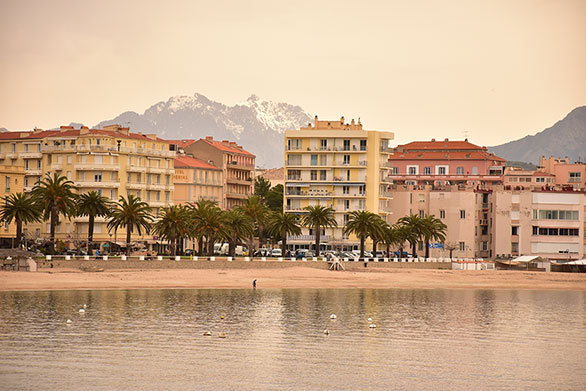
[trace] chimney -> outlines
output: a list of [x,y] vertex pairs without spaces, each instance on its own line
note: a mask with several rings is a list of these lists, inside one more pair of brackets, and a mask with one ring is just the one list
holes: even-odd
[[206,136],[205,139],[209,141],[213,141],[213,136]]
[[450,140],[447,138],[446,137],[444,141],[447,142]]
[[353,118],[351,121],[351,125],[354,125],[355,124],[355,120]]
[[340,121],[343,126],[344,122],[344,116],[342,116],[340,120]]
[[431,142],[435,142],[436,140],[437,139],[433,138],[432,137]]

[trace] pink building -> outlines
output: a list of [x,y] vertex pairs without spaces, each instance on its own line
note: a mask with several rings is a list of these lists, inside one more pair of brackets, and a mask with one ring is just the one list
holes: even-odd
[[540,160],[540,171],[551,174],[555,176],[555,184],[562,187],[564,186],[573,188],[575,190],[586,190],[586,163],[578,162],[579,163],[570,164],[568,158],[560,159],[552,157],[546,158],[543,155]]
[[502,177],[504,172],[505,160],[488,152],[486,147],[481,147],[470,143],[467,139],[463,141],[437,141],[433,138],[430,142],[419,141],[397,146],[389,158],[389,177],[397,184],[424,185],[442,185],[446,184],[467,185],[486,187],[496,184],[502,183]]

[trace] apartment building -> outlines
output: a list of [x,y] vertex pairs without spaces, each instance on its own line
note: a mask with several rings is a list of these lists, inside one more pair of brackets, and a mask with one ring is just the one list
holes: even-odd
[[184,204],[193,203],[205,199],[215,202],[219,205],[223,202],[223,190],[224,186],[223,173],[221,169],[196,158],[185,156],[177,156],[174,161],[175,170],[174,179],[174,184],[175,188],[174,195],[174,204]]
[[[23,165],[25,174],[23,183],[24,191],[30,191],[46,173],[58,173],[67,177],[78,187],[78,194],[94,190],[114,201],[132,194],[149,203],[155,215],[160,213],[161,208],[172,204],[174,188],[173,181],[175,152],[170,150],[168,143],[154,135],[132,133],[126,128],[116,125],[111,125],[100,129],[90,129],[86,127],[75,129],[70,126],[63,126],[57,130],[46,130],[36,129],[30,132],[5,132],[0,139],[0,158],[7,165]],[[62,219],[57,227],[57,238],[66,241],[73,242],[84,239],[87,235],[88,225],[88,217],[78,217],[72,220]],[[96,218],[94,230],[94,240],[101,242],[108,241],[116,238],[116,234],[107,231],[105,218]],[[49,223],[38,226],[31,226],[26,229],[35,232],[32,236],[38,238],[49,236]],[[143,240],[153,244],[153,237],[133,235],[133,240]]]
[[586,163],[580,162],[571,164],[568,158],[561,159],[552,157],[546,158],[543,155],[540,159],[539,170],[540,171],[553,175],[555,178],[555,184],[558,186],[571,188],[575,190],[586,190]]
[[502,177],[504,172],[505,160],[488,152],[486,147],[481,147],[471,143],[466,139],[462,141],[451,141],[447,139],[440,141],[433,139],[429,141],[414,141],[394,148],[388,159],[390,166],[389,175],[395,184],[423,185],[438,185],[451,184],[484,187],[502,183]]
[[[23,192],[24,176],[24,167],[16,165],[0,165],[0,200],[13,193]],[[0,247],[13,247],[13,241],[16,236],[16,225],[14,221],[8,225],[5,221],[0,230]]]
[[586,193],[582,191],[527,189],[522,190],[500,186],[495,188],[490,192],[491,202],[494,207],[494,211],[491,216],[493,220],[494,255],[538,255],[545,258],[558,260],[583,259],[586,252],[585,237],[586,233],[585,218]]
[[556,176],[552,174],[538,170],[536,171],[530,170],[526,170],[516,167],[506,167],[504,176],[503,177],[503,185],[507,188],[515,189],[519,190],[524,189],[539,189],[552,188],[556,186]]
[[[388,203],[390,199],[388,171],[389,141],[393,139],[393,133],[370,130],[364,130],[360,120],[345,123],[343,116],[339,121],[320,121],[316,115],[314,124],[297,130],[285,130],[285,179],[284,210],[290,213],[304,214],[304,207],[312,205],[321,205],[334,208],[339,228],[325,228],[321,237],[326,247],[334,246],[346,248],[358,246],[358,238],[345,236],[342,232],[350,211],[366,210],[379,214],[386,220],[390,211]],[[295,248],[302,247],[309,248],[315,239],[314,232],[305,226],[301,235],[288,238],[288,242]]]
[[236,143],[225,140],[221,141],[215,140],[210,135],[208,137],[191,142],[193,140],[180,140],[179,147],[184,151],[186,155],[191,155],[222,170],[222,176],[224,181],[224,185],[222,193],[222,201],[219,206],[225,209],[230,209],[243,204],[248,197],[254,194],[254,182],[255,156]]

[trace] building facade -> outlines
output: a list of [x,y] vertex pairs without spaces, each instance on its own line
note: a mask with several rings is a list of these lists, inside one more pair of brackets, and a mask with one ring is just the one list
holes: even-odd
[[224,182],[222,201],[219,206],[225,209],[230,209],[243,204],[248,197],[254,194],[255,162],[255,155],[245,150],[241,146],[236,143],[225,140],[221,141],[215,140],[210,136],[192,143],[186,142],[190,140],[181,140],[181,147],[187,155],[191,155],[209,164],[221,169]]
[[[303,214],[305,206],[320,205],[334,208],[338,228],[326,228],[322,234],[323,245],[327,247],[355,247],[359,241],[354,237],[347,237],[342,232],[350,211],[367,210],[380,215],[386,220],[390,211],[388,203],[390,199],[388,171],[389,141],[393,139],[393,133],[368,130],[364,130],[360,122],[345,123],[343,117],[338,121],[320,121],[316,115],[314,124],[300,129],[285,131],[285,177],[284,210],[289,213]],[[311,229],[304,227],[301,235],[288,238],[288,243],[295,247],[310,247],[315,237]]]
[[223,174],[223,170],[198,159],[188,156],[176,156],[174,163],[175,168],[174,185],[175,189],[174,194],[174,204],[187,204],[196,202],[203,199],[209,200],[215,202],[219,205],[223,202],[223,191],[224,185]]
[[540,160],[539,171],[541,171],[555,176],[555,184],[558,186],[562,186],[569,187],[575,190],[586,190],[586,163],[579,162],[571,164],[568,158],[560,159],[552,157],[546,158],[543,155]]
[[[24,169],[23,189],[29,191],[47,174],[58,173],[73,181],[79,194],[94,190],[115,202],[131,194],[139,197],[153,208],[154,215],[158,216],[162,208],[173,204],[174,187],[173,183],[175,151],[170,151],[168,143],[156,136],[129,132],[129,129],[114,124],[100,129],[90,129],[86,127],[75,129],[70,126],[63,126],[58,130],[46,131],[39,129],[29,132],[5,132],[0,139],[0,160],[4,159],[5,164],[22,165]],[[70,220],[61,218],[56,230],[56,238],[68,242],[84,241],[88,231],[88,216]],[[108,232],[105,218],[96,218],[94,229],[94,240],[99,242],[116,240],[117,233]],[[49,223],[27,226],[28,236],[37,239],[49,237]],[[133,240],[143,240],[153,244],[154,239],[148,235],[140,236],[133,234]]]
[[417,141],[402,145],[398,145],[389,156],[390,169],[389,174],[395,184],[424,185],[470,185],[484,188],[496,184],[502,183],[502,177],[504,172],[505,160],[488,152],[486,147],[481,147],[470,143],[467,139],[463,141],[451,141],[447,139],[440,141],[433,139],[429,142]]
[[[13,165],[0,165],[0,199],[2,199],[10,194],[23,192],[24,178],[25,173],[23,166]],[[15,236],[16,238],[16,225],[13,220],[12,223],[8,224],[4,222],[0,231],[0,246],[5,247],[13,247]]]

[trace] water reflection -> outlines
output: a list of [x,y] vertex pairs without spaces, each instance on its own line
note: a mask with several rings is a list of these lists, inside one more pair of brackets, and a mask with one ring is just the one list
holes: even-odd
[[[241,389],[514,389],[582,389],[586,381],[586,320],[585,292],[449,290],[319,290],[160,290],[16,292],[0,292],[0,390],[39,389],[50,390],[77,389],[100,390],[123,389],[135,390],[236,388]],[[377,329],[368,328],[368,317],[376,323]],[[219,333],[226,333],[227,339],[217,338]],[[205,331],[211,331],[212,337],[202,336]],[[332,313],[337,315],[337,320],[329,320]],[[78,313],[85,303],[86,313]],[[329,335],[322,334],[327,327]]]

